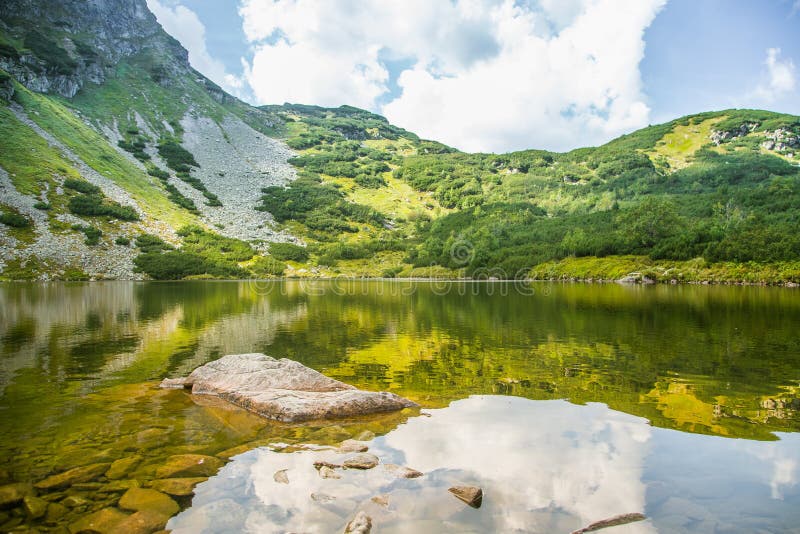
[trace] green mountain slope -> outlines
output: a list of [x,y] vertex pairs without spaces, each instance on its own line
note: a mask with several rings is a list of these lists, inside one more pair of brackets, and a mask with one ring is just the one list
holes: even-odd
[[800,188],[800,118],[763,111],[733,110],[699,114],[637,131],[601,146],[562,153],[533,150],[504,154],[466,154],[389,124],[384,118],[349,106],[331,109],[299,105],[252,107],[232,97],[189,66],[187,52],[159,27],[143,0],[64,1],[55,6],[44,0],[7,0],[0,12],[0,279],[246,277],[295,276],[416,276],[494,278],[620,278],[629,275],[664,280],[706,280],[780,283],[800,281]]
[[[800,203],[800,117],[753,110],[729,110],[690,116],[629,134],[600,147],[579,149],[563,154],[534,150],[505,154],[465,154],[393,128],[380,117],[348,108],[325,110],[303,106],[266,107],[288,122],[286,142],[302,153],[291,161],[300,171],[304,186],[266,193],[263,208],[276,210],[288,203],[308,211],[313,219],[296,211],[283,215],[297,233],[311,239],[312,260],[328,266],[343,264],[352,268],[352,259],[363,258],[365,272],[387,248],[403,255],[402,264],[383,270],[387,273],[509,278],[535,276],[544,277],[615,278],[646,269],[648,277],[684,280],[705,279],[764,281],[797,280],[800,237],[797,232]],[[337,192],[338,197],[374,210],[384,226],[351,224],[348,230],[316,219],[328,200],[302,203],[308,189]],[[621,257],[592,272],[592,262],[579,257]],[[413,191],[398,199],[398,187],[410,187]]]

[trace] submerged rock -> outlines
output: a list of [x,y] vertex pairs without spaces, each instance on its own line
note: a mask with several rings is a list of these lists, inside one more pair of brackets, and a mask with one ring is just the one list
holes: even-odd
[[272,358],[263,354],[249,354],[229,355],[199,367],[184,379],[166,379],[161,386],[166,388],[191,387],[192,394],[216,396],[270,419],[289,422],[361,415],[399,410],[418,406],[413,402],[388,392],[372,392],[359,390],[347,384],[327,377],[318,372],[292,360]]
[[582,534],[612,527],[645,520],[647,517],[640,513],[631,513],[627,514],[624,514],[592,523],[589,525],[580,529],[573,531],[572,534]]
[[468,486],[455,486],[450,488],[449,489],[450,493],[473,508],[480,508],[482,504],[482,498],[483,496],[482,489],[478,487]]
[[394,464],[385,464],[384,468],[395,476],[399,478],[404,478],[408,479],[417,478],[423,476],[423,473],[414,469],[407,467]]
[[173,496],[188,496],[194,494],[194,487],[198,484],[208,479],[204,477],[191,477],[189,478],[176,478],[155,480],[151,483],[151,487],[154,489]]
[[210,456],[195,454],[184,454],[171,456],[167,458],[166,463],[156,470],[156,477],[160,479],[171,478],[207,477],[215,474],[224,465],[222,461],[217,458]]
[[88,482],[97,478],[108,470],[110,463],[98,463],[72,469],[49,477],[33,485],[38,489],[45,490],[50,490],[64,488],[80,482]]
[[21,502],[26,496],[34,494],[33,488],[30,484],[22,483],[16,483],[0,486],[0,509],[13,506]]
[[69,527],[70,532],[76,534],[86,532],[101,534],[112,534],[120,532],[117,526],[129,516],[115,508],[104,508],[104,509],[84,517],[73,523]]
[[318,470],[321,470],[322,467],[326,467],[332,469],[338,469],[343,467],[342,465],[321,460],[318,460],[313,462],[314,467]]
[[381,506],[387,507],[389,504],[389,495],[384,494],[382,495],[374,496],[370,499],[371,501],[372,502]]
[[373,454],[367,453],[358,453],[346,459],[343,463],[344,467],[350,469],[359,469],[364,470],[371,469],[377,466],[379,462],[379,458]]
[[278,483],[287,484],[289,484],[289,481],[286,469],[284,469],[276,472],[273,476],[274,481]]
[[321,478],[326,479],[340,479],[341,475],[331,468],[323,465],[319,469],[318,473]]
[[128,534],[150,534],[163,529],[170,517],[167,515],[152,511],[139,511],[127,517],[116,526],[117,532]]
[[33,519],[37,519],[44,516],[46,514],[49,503],[42,499],[29,495],[24,497],[23,502],[27,515]]
[[349,439],[342,442],[338,448],[338,452],[342,453],[359,452],[364,452],[368,451],[369,447],[364,443],[355,440]]
[[345,529],[345,534],[369,534],[372,526],[372,519],[363,511],[359,511],[353,519],[353,520],[348,523]]
[[174,500],[165,494],[153,489],[135,488],[131,488],[122,497],[119,502],[119,507],[124,510],[139,512],[145,511],[155,513],[169,517],[178,512],[180,508]]

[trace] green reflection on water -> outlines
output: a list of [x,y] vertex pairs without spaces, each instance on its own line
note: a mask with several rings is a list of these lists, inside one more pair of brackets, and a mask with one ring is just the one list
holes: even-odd
[[157,379],[185,374],[197,366],[228,353],[257,352],[291,358],[358,387],[393,391],[432,408],[475,394],[505,394],[537,399],[567,399],[574,403],[604,402],[614,409],[648,418],[653,425],[692,432],[764,440],[774,439],[773,432],[800,429],[800,336],[800,293],[790,290],[746,287],[626,287],[615,285],[533,285],[452,283],[283,281],[279,282],[106,283],[84,284],[0,284],[0,459],[0,481],[34,481],[69,467],[139,454],[146,459],[130,476],[145,483],[167,455],[189,452],[218,454],[228,448],[280,441],[334,442],[369,428],[379,434],[393,428],[405,415],[333,425],[286,426],[267,423],[246,413],[196,403],[186,393],[157,391]]

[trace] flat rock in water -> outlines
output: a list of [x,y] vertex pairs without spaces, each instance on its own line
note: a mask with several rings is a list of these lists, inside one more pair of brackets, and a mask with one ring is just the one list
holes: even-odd
[[68,470],[68,471],[51,476],[33,485],[38,489],[45,490],[50,490],[64,488],[70,486],[75,483],[86,482],[96,479],[107,471],[110,465],[109,463],[97,463]]
[[151,484],[152,488],[163,493],[174,496],[188,496],[194,494],[194,487],[198,484],[208,479],[204,477],[191,477],[189,478],[175,478],[154,480]]
[[156,478],[163,478],[209,477],[216,474],[217,472],[224,464],[221,460],[212,456],[201,455],[197,454],[183,454],[181,455],[174,455],[167,458],[166,463],[156,470]]
[[348,523],[345,529],[345,534],[369,534],[372,526],[372,520],[365,512],[359,511],[356,515],[353,520]]
[[367,453],[359,453],[347,458],[343,463],[343,467],[350,469],[359,469],[364,470],[371,469],[377,466],[379,462],[379,458],[373,454]]
[[84,517],[73,523],[69,527],[70,532],[74,534],[88,532],[102,534],[112,534],[120,532],[117,527],[123,521],[129,516],[115,508],[106,508]]
[[273,478],[275,482],[285,484],[289,484],[289,481],[286,468],[278,471],[274,473]]
[[193,394],[216,396],[270,419],[287,422],[344,417],[399,410],[418,406],[413,402],[388,392],[372,392],[359,390],[347,384],[330,378],[297,362],[286,359],[276,359],[262,354],[250,354],[228,355],[197,368],[186,379],[165,379],[161,386],[167,388],[190,387]]
[[481,488],[469,486],[455,486],[448,489],[455,497],[474,508],[481,508],[483,494]]
[[119,502],[119,507],[124,510],[139,512],[143,511],[155,513],[169,517],[178,512],[180,508],[174,500],[165,494],[153,489],[137,488],[131,488],[122,497]]

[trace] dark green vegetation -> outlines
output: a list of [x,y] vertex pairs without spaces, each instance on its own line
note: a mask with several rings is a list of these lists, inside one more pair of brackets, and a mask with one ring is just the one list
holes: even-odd
[[98,245],[101,235],[102,237],[102,231],[94,226],[76,224],[71,227],[73,230],[81,232],[85,235],[85,243],[90,246]]
[[68,203],[69,210],[74,214],[84,216],[94,217],[105,216],[125,221],[134,221],[139,219],[138,215],[134,209],[128,206],[123,206],[116,202],[105,198],[102,194],[100,188],[82,180],[72,179],[66,179],[63,185],[67,189],[81,194],[70,196]]
[[0,223],[10,227],[17,228],[24,228],[28,227],[32,224],[29,219],[17,212],[11,211],[0,211]]
[[[250,245],[240,240],[221,236],[197,226],[188,226],[179,230],[178,235],[184,240],[179,251],[156,236],[145,234],[139,235],[134,243],[141,253],[134,260],[137,269],[158,280],[172,280],[192,277],[237,278],[276,276],[282,274],[285,264],[278,270],[275,260],[258,255]],[[246,268],[239,264],[249,262]]]

